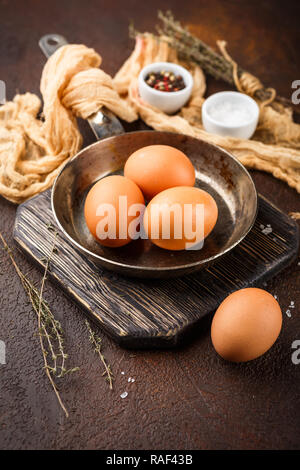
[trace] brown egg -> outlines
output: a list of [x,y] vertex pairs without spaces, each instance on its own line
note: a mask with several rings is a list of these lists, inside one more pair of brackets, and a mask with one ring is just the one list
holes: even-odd
[[[85,219],[89,230],[95,239],[102,245],[112,247],[119,247],[125,245],[131,241],[132,237],[129,229],[132,222],[138,217],[141,223],[144,210],[144,198],[141,191],[134,182],[123,176],[113,175],[104,178],[98,181],[90,190],[86,198],[84,210]],[[131,212],[130,208],[134,209],[135,204],[140,205],[140,212]]]
[[237,291],[229,295],[219,306],[213,318],[211,329],[211,337],[213,345],[218,354],[227,360],[235,362],[242,362],[254,359],[264,354],[274,343],[278,337],[282,326],[282,315],[280,307],[278,303],[272,295],[266,291],[258,288],[246,288]]
[[[175,250],[192,249],[191,246],[196,245],[209,235],[216,223],[218,215],[218,210],[217,205],[212,196],[205,191],[195,187],[175,187],[166,190],[155,196],[147,206],[144,216],[144,227],[147,235],[153,243],[162,248],[170,250]],[[189,232],[185,216],[188,215],[187,208],[189,205],[191,209],[191,232]],[[197,220],[196,213],[197,205],[201,205],[204,210],[204,217]],[[169,222],[170,229],[168,234],[164,229],[164,221]],[[193,237],[188,236],[193,233]],[[172,208],[176,209],[173,212]]]
[[176,148],[166,145],[150,145],[142,148],[133,153],[126,162],[124,169],[124,175],[132,180],[139,186],[147,200],[151,200],[155,195],[166,189],[177,186],[193,186],[195,182],[195,170],[189,158],[182,152]]

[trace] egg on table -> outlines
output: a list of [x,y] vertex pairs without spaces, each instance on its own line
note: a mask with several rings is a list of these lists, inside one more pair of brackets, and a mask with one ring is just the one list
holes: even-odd
[[124,175],[132,180],[139,186],[145,197],[149,201],[157,194],[166,189],[177,186],[193,186],[195,182],[195,170],[189,158],[182,152],[176,148],[166,145],[151,145],[141,148],[136,151],[127,159],[124,170]]
[[162,248],[170,250],[199,249],[201,244],[213,229],[216,223],[218,216],[218,207],[213,197],[205,191],[195,187],[184,186],[182,187],[174,187],[163,191],[158,194],[151,200],[146,209],[144,216],[144,227],[147,235],[153,243]]
[[112,175],[99,180],[90,190],[87,195],[84,208],[84,214],[86,223],[89,230],[93,236],[100,244],[110,247],[119,247],[129,243],[138,231],[138,225],[141,223],[144,210],[144,198],[142,193],[138,186],[132,181],[124,176],[116,175]]
[[211,337],[214,348],[220,356],[227,360],[235,362],[245,362],[256,358],[264,354],[275,342],[279,335],[282,325],[282,315],[280,307],[275,298],[265,290],[257,288],[246,288],[237,291],[229,295],[219,306],[213,318],[211,329]]

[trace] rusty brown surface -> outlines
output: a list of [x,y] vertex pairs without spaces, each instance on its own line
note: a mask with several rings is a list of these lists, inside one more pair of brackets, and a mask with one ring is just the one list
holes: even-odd
[[[295,449],[300,447],[300,406],[299,400],[300,366],[291,363],[292,342],[300,338],[299,307],[300,303],[299,280],[300,268],[297,263],[268,283],[266,289],[278,296],[284,314],[283,330],[277,343],[265,356],[248,364],[234,365],[221,360],[212,349],[209,332],[209,318],[194,335],[189,344],[177,351],[125,351],[103,335],[103,348],[116,377],[112,393],[101,376],[102,368],[91,347],[81,311],[52,284],[47,283],[46,296],[55,314],[63,326],[71,365],[80,366],[80,371],[59,383],[61,393],[70,413],[69,420],[64,417],[42,369],[43,365],[36,330],[36,321],[19,280],[5,252],[1,251],[0,339],[7,343],[6,365],[0,365],[0,447],[7,449],[92,449]],[[50,32],[63,33],[71,42],[82,42],[94,48],[103,55],[103,69],[114,74],[132,49],[133,43],[128,38],[128,21],[133,18],[139,30],[151,29],[156,20],[156,11],[163,6],[161,2],[115,1],[52,1],[45,6],[44,2],[0,0],[0,78],[6,82],[8,98],[12,98],[16,90],[37,92],[44,59],[37,45],[39,37]],[[245,68],[256,73],[266,84],[274,86],[280,94],[289,97],[291,82],[299,77],[299,2],[269,1],[173,1],[167,2],[177,17],[191,26],[192,30],[213,46],[216,39],[228,39],[230,53]],[[299,195],[283,183],[264,173],[252,172],[258,190],[285,212],[300,211]],[[1,231],[11,245],[16,207],[1,198]],[[20,252],[15,256],[22,269],[38,283],[41,278],[40,272]],[[86,123],[81,123],[86,145],[94,138]],[[209,91],[219,90],[226,87],[210,80]],[[285,314],[291,300],[296,303],[290,318]],[[143,128],[143,124],[132,124],[127,129]],[[120,393],[128,391],[128,398],[120,399]],[[135,383],[128,383],[128,377],[135,377]]]

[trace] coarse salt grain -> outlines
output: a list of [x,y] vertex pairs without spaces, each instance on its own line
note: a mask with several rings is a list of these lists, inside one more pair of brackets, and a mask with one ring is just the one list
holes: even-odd
[[124,375],[126,373],[123,371],[121,371],[121,375]]
[[213,106],[210,106],[207,111],[210,116],[215,120],[219,122],[227,125],[234,126],[242,124],[251,120],[252,114],[250,110],[244,107],[239,104],[228,101],[223,100]]
[[120,396],[122,399],[126,398],[128,396],[128,392],[123,392]]
[[291,313],[289,309],[286,311],[286,315],[289,317],[291,317]]

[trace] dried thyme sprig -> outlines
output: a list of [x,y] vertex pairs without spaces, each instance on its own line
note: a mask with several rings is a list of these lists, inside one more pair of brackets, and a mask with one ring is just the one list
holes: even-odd
[[[68,412],[61,398],[58,390],[52,376],[62,377],[68,373],[78,370],[77,367],[67,370],[65,366],[65,362],[68,357],[64,350],[63,341],[63,333],[61,325],[55,318],[49,307],[48,303],[43,299],[43,292],[51,258],[55,251],[56,231],[52,248],[46,262],[44,273],[42,280],[40,292],[34,285],[23,273],[20,269],[15,260],[12,252],[1,233],[0,238],[4,247],[8,254],[14,267],[31,302],[33,308],[38,318],[38,326],[39,338],[43,357],[45,372],[57,397],[58,401],[67,418]],[[52,364],[48,361],[48,356],[52,359]],[[61,363],[57,362],[61,357]]]
[[[180,56],[186,60],[192,60],[201,66],[203,70],[217,79],[221,79],[234,86],[233,71],[233,66],[226,58],[216,52],[204,42],[190,33],[187,28],[183,27],[180,22],[175,20],[171,11],[167,11],[165,15],[162,11],[158,11],[158,17],[162,23],[162,27],[158,26],[156,28],[159,34],[166,35],[171,38],[171,44],[177,49]],[[262,101],[267,100],[270,96],[270,91],[264,88],[256,91],[256,96]],[[277,95],[276,100],[290,106],[293,105],[292,101]],[[237,71],[239,78],[244,73],[249,73],[239,66]]]
[[[60,322],[56,320],[47,303],[43,298],[44,287],[49,269],[49,267],[53,254],[57,252],[56,244],[56,240],[58,233],[51,224],[46,227],[54,232],[54,238],[50,253],[46,260],[45,267],[40,289],[38,309],[38,313],[39,327],[42,329],[40,337],[43,338],[43,333],[45,333],[50,350],[52,354],[53,366],[51,367],[48,365],[49,370],[55,375],[60,378],[69,373],[77,371],[78,367],[67,369],[65,363],[68,357],[64,350],[64,344],[63,331]],[[52,338],[57,341],[58,352],[54,352],[53,346],[51,342]],[[61,363],[58,363],[58,358],[61,358]],[[47,327],[49,327],[50,333],[48,332]]]
[[201,40],[190,33],[187,28],[182,27],[179,21],[175,20],[172,13],[168,10],[165,15],[162,11],[158,11],[158,17],[162,22],[162,27],[158,25],[155,27],[160,35],[166,35],[171,38],[172,43],[179,53],[181,57],[195,62],[200,64],[206,72],[218,79],[222,79],[233,85],[234,83],[232,71],[232,65],[210,47]]
[[105,370],[104,371],[102,375],[105,376],[109,384],[110,389],[114,388],[113,387],[113,374],[111,370],[111,368],[109,364],[107,364],[106,360],[101,350],[102,344],[101,338],[97,335],[95,333],[92,329],[90,324],[88,320],[85,321],[89,334],[89,339],[92,344],[94,348],[95,353],[99,356],[101,361],[103,364]]

